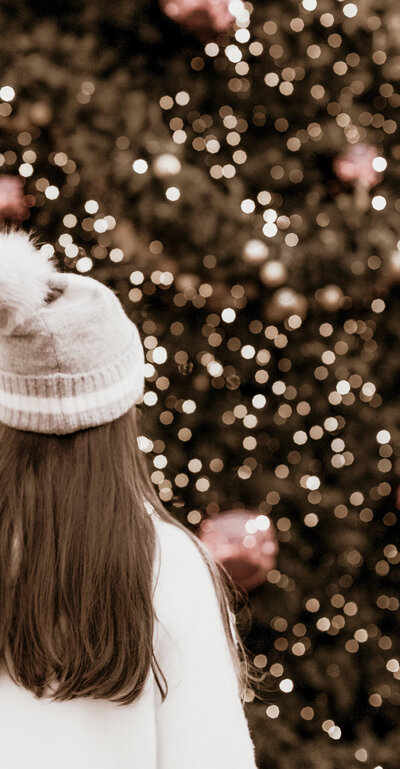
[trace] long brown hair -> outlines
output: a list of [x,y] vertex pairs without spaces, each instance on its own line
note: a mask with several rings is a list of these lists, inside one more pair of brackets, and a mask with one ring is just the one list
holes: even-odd
[[146,461],[138,446],[135,407],[114,422],[63,436],[47,435],[20,431],[0,424],[0,659],[15,681],[42,697],[53,687],[53,699],[62,701],[78,697],[108,699],[128,705],[140,695],[151,666],[163,701],[168,693],[167,683],[155,659],[152,645],[155,617],[152,603],[155,548],[155,529],[143,499],[150,503],[161,518],[185,530],[199,549],[210,571],[218,599],[242,698],[253,677],[244,647],[232,624],[235,595],[226,573],[209,558],[196,537],[170,515],[161,503],[149,477]]

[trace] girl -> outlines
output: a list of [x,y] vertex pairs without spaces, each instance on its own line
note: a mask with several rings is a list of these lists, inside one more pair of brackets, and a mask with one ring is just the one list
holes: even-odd
[[142,397],[144,382],[144,354],[136,326],[128,318],[114,292],[92,278],[58,272],[45,247],[39,251],[23,232],[0,233],[0,766],[9,769],[197,769],[256,769],[254,749],[240,698],[246,687],[243,648],[236,635],[226,589],[215,564],[200,542],[166,512],[154,490],[138,447],[134,405]]

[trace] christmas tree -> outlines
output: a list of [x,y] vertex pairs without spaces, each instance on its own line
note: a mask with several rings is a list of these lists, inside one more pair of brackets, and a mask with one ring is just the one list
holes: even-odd
[[95,276],[113,288],[140,329],[147,355],[147,389],[141,406],[142,442],[161,501],[192,530],[227,510],[249,510],[273,522],[279,542],[278,562],[249,596],[254,621],[245,641],[255,665],[273,681],[267,703],[248,693],[246,709],[261,769],[397,769],[399,749],[399,537],[398,514],[400,348],[400,225],[398,111],[400,103],[400,14],[396,0],[249,2],[200,0],[157,3],[131,0],[44,3],[35,1],[1,5],[0,170],[0,217],[35,231],[43,248],[55,251],[63,268]]

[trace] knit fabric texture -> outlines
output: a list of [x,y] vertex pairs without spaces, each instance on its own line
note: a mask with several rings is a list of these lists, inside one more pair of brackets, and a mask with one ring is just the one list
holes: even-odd
[[[49,434],[66,434],[113,421],[129,410],[142,397],[144,385],[144,353],[137,327],[127,316],[119,300],[112,290],[91,277],[54,271],[46,289],[49,295],[53,290],[54,300],[44,304],[32,317],[14,328],[11,333],[0,333],[0,421],[16,429]],[[2,286],[2,275],[0,270],[0,305]]]

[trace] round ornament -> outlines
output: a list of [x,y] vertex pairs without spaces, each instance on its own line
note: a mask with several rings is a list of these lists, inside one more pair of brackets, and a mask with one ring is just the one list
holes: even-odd
[[342,289],[338,286],[334,284],[331,284],[317,290],[315,295],[317,300],[322,306],[325,310],[330,311],[337,311],[341,306],[341,302],[344,295]]
[[197,289],[200,284],[200,278],[197,274],[193,273],[178,273],[175,277],[175,286],[179,292],[183,292],[189,289]]
[[20,177],[3,174],[0,177],[0,221],[8,220],[12,222],[21,221],[27,218],[29,214],[28,208],[26,206],[24,200],[23,183]]
[[212,556],[222,564],[232,577],[235,583],[244,590],[252,590],[265,582],[269,571],[275,567],[278,544],[273,525],[269,517],[248,511],[244,509],[237,509],[224,512],[202,521],[199,535],[201,540],[211,552]]
[[275,260],[270,260],[260,267],[260,278],[263,283],[269,287],[275,288],[285,283],[287,279],[288,274],[286,266],[279,261]]
[[243,260],[249,264],[256,265],[263,263],[267,259],[269,255],[269,248],[262,240],[258,239],[249,239],[244,245],[242,253]]
[[385,271],[387,276],[391,282],[396,283],[400,281],[400,251],[396,250],[390,255]]
[[165,15],[192,33],[201,38],[212,37],[229,29],[234,21],[234,17],[229,10],[230,0],[160,0],[160,6]]
[[32,103],[29,108],[29,116],[31,120],[35,125],[40,126],[46,126],[51,122],[53,114],[50,105],[46,102],[38,101]]
[[271,321],[280,322],[292,315],[298,315],[302,320],[306,316],[307,310],[307,301],[305,297],[288,287],[283,287],[274,293],[266,308],[266,318]]
[[153,173],[157,178],[164,179],[177,175],[181,170],[181,164],[178,158],[173,153],[164,153],[155,158],[153,165]]
[[341,181],[348,183],[355,184],[359,183],[365,188],[369,189],[376,185],[382,178],[382,173],[374,168],[373,162],[379,157],[379,152],[375,146],[370,145],[363,143],[358,143],[351,146],[343,152],[336,156],[333,162],[333,168],[334,172]]

